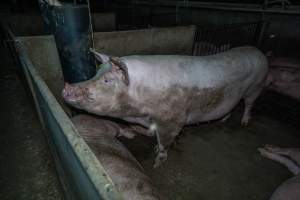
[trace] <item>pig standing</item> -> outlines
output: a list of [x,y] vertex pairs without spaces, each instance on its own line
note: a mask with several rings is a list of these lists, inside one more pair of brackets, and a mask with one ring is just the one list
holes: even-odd
[[122,119],[148,127],[152,135],[156,135],[158,143],[154,167],[158,166],[161,162],[167,159],[167,149],[171,144],[184,125],[218,119],[225,116],[243,99],[245,103],[245,108],[241,124],[248,124],[250,117],[250,112],[253,104],[263,88],[268,68],[267,59],[259,50],[253,47],[239,47],[219,54],[208,56],[155,55],[151,56],[127,56],[119,58],[110,57],[93,51],[97,59],[103,63],[101,68],[93,78],[87,81],[75,84],[66,84],[63,92],[63,96],[66,102],[73,106],[98,115],[105,115]]
[[300,198],[300,148],[281,148],[273,146],[267,145],[263,148],[258,149],[262,156],[278,162],[286,166],[295,176],[289,179],[280,185],[275,191],[272,195],[270,199],[273,200],[299,200]]
[[144,174],[144,169],[121,142],[119,142],[115,136],[128,134],[128,130],[124,130],[117,124],[111,121],[100,119],[86,115],[78,115],[72,118],[72,121],[80,134],[84,139],[99,160],[110,177],[125,200],[156,200],[160,199],[156,190],[152,184],[150,178]]

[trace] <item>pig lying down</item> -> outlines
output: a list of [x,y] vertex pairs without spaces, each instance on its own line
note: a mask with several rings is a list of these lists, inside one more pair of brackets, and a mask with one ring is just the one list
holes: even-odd
[[258,149],[262,156],[263,156],[270,159],[280,163],[287,167],[295,176],[289,179],[280,185],[275,191],[272,195],[270,199],[273,200],[299,200],[300,198],[300,148],[281,148],[273,146],[268,145],[263,148]]
[[71,119],[80,134],[92,150],[103,166],[105,170],[111,178],[113,182],[125,200],[156,200],[160,199],[156,190],[152,184],[150,178],[144,174],[144,169],[121,142],[119,142],[115,136],[122,135],[122,132],[128,132],[128,130],[124,130],[116,123],[106,120],[99,119],[86,115],[77,115]]
[[286,58],[282,58],[278,57],[280,58],[271,58],[270,61],[270,69],[268,75],[268,88],[284,95],[290,96],[291,97],[300,101],[300,61],[296,59]]
[[219,54],[208,56],[155,55],[151,56],[128,56],[117,58],[93,52],[98,60],[102,62],[102,67],[93,78],[87,81],[75,84],[66,84],[62,95],[68,104],[98,115],[120,118],[129,122],[137,123],[149,129],[149,135],[156,135],[158,144],[156,148],[157,152],[154,167],[158,166],[161,162],[167,159],[167,149],[172,143],[184,125],[219,119],[229,114],[234,107],[243,99],[245,103],[245,108],[241,123],[247,125],[249,121],[251,109],[254,102],[263,88],[268,68],[267,59],[259,50],[253,47],[240,47]]

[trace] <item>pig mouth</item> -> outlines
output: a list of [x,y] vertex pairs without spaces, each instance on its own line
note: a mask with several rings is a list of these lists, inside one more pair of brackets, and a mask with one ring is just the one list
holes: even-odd
[[89,92],[87,88],[85,88],[77,86],[72,86],[68,84],[66,84],[65,87],[62,92],[62,95],[64,99],[67,103],[74,104],[79,103],[86,100],[91,100]]

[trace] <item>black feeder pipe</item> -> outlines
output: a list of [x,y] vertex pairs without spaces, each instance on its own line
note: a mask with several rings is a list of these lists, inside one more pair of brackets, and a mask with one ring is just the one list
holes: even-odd
[[64,79],[65,82],[71,83],[75,83],[87,80],[94,76],[96,72],[96,68],[94,59],[89,49],[90,49],[92,43],[91,38],[92,31],[91,26],[90,20],[89,9],[86,4],[73,4],[65,3],[59,6],[52,6],[44,2],[40,4],[41,6],[42,15],[44,19],[46,27],[46,30],[54,35],[61,63]]

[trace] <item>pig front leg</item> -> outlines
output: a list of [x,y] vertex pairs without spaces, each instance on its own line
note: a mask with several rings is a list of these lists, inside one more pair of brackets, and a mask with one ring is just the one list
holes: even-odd
[[173,142],[174,142],[175,138],[178,134],[182,128],[183,125],[176,124],[162,123],[153,123],[150,127],[154,132],[157,138],[157,141],[158,143],[155,150],[157,154],[155,159],[154,166],[152,167],[156,168],[162,163],[167,160],[167,153],[168,149]]

